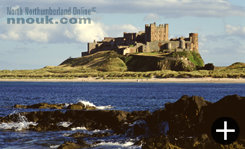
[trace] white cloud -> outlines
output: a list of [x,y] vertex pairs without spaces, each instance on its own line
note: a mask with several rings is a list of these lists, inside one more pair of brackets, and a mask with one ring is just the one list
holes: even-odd
[[105,31],[104,30],[103,25],[100,23],[93,23],[93,22],[90,24],[85,24],[81,25],[77,24],[72,27],[68,30],[68,28],[65,32],[65,34],[68,38],[82,42],[90,42],[94,40],[100,40],[102,39],[107,35]]
[[105,26],[105,30],[108,32],[109,36],[116,37],[121,37],[123,36],[123,32],[138,32],[140,29],[130,24],[124,24],[122,25],[117,25]]
[[199,45],[199,50],[201,54],[204,59],[205,63],[209,63],[209,62],[213,63],[217,66],[220,66],[229,65],[235,62],[245,62],[244,54],[245,50],[245,43],[243,42],[243,38],[239,38],[238,36],[227,36],[227,34],[218,34],[220,35],[214,34],[216,35],[206,35],[200,36]]
[[241,36],[241,37],[245,37],[245,26],[240,26],[226,25],[225,28],[226,33],[230,35]]
[[107,26],[101,23],[95,22],[92,21],[91,24],[77,24],[73,25],[69,24],[64,25],[58,24],[42,24],[44,25],[34,24],[31,25],[27,24],[20,24],[22,25],[16,24],[14,25],[0,24],[1,31],[0,32],[0,39],[5,40],[29,41],[32,41],[44,43],[65,42],[69,43],[80,42],[93,42],[91,41],[96,40],[98,41],[109,35],[114,37],[123,35],[123,32],[136,32],[140,30],[136,27],[130,24],[116,25]]
[[160,19],[159,15],[158,15],[154,13],[150,13],[144,17],[144,21],[146,21],[151,22],[149,21],[153,22],[151,21],[156,21]]

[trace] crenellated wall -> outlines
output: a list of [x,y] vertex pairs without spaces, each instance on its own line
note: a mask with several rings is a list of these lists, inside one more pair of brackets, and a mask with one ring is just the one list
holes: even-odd
[[145,26],[145,40],[146,42],[159,41],[168,41],[168,24],[161,24],[158,26],[156,26],[156,23],[155,23],[148,25],[147,23]]
[[145,31],[141,31],[137,33],[128,33],[124,32],[122,37],[112,38],[114,37],[106,37],[101,41],[95,41],[91,43],[88,43],[88,48],[87,52],[82,52],[83,56],[87,55],[92,54],[99,51],[114,50],[122,54],[128,53],[151,52],[160,52],[183,51],[193,51],[198,52],[198,33],[189,33],[189,37],[185,38],[183,37],[171,39],[169,41],[168,36],[168,32],[169,28],[168,24],[160,24],[158,27],[155,22],[151,24],[146,24],[145,27]]

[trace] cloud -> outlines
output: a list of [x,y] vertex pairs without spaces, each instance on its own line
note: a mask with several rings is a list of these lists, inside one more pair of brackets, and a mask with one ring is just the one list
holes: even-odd
[[104,29],[104,25],[100,23],[93,23],[93,22],[90,24],[85,24],[81,25],[79,24],[73,25],[68,28],[64,31],[64,35],[70,39],[75,40],[81,42],[90,42],[94,40],[100,40],[104,38],[107,34]]
[[245,26],[240,26],[226,25],[225,28],[226,33],[229,35],[239,36],[244,38],[245,36]]
[[161,17],[157,14],[153,13],[150,13],[144,17],[144,21],[150,22],[159,20],[160,18]]
[[124,24],[122,25],[117,25],[105,26],[105,30],[109,33],[109,36],[116,37],[121,37],[123,36],[123,32],[138,32],[140,29],[130,24]]
[[230,65],[231,64],[238,61],[243,62],[245,62],[244,54],[245,50],[245,44],[242,39],[236,36],[227,36],[227,34],[220,34],[218,35],[204,35],[200,36],[199,41],[199,50],[206,63],[212,62],[213,63],[218,66]]
[[19,24],[10,25],[4,24],[0,24],[1,31],[0,32],[0,39],[5,40],[28,41],[32,41],[42,43],[67,43],[82,42],[84,43],[89,42],[93,42],[91,41],[96,40],[98,41],[109,35],[115,37],[124,35],[123,34],[123,32],[136,32],[140,29],[130,24],[116,25],[112,25],[108,26],[98,22],[93,22],[92,20],[91,24],[73,24],[75,25],[67,24],[66,25],[60,24],[41,24],[43,25],[35,24],[30,25],[28,24],[23,24],[19,25]]
[[128,0],[121,1],[109,0],[95,0],[91,1],[81,0],[77,1],[77,0],[59,0],[54,1],[46,0],[39,1],[38,3],[32,3],[28,0],[9,0],[1,3],[2,6],[14,6],[19,5],[25,7],[27,6],[32,7],[42,7],[46,8],[51,7],[65,7],[69,6],[74,7],[97,7],[97,11],[100,13],[153,13],[161,16],[168,17],[182,17],[186,16],[209,17],[215,17],[236,16],[245,16],[245,9],[244,7],[231,4],[228,0],[134,0],[136,1]]

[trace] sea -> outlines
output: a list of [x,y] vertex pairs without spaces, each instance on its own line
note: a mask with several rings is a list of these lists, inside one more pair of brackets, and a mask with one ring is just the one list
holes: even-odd
[[[130,111],[148,110],[152,112],[159,109],[164,108],[165,103],[177,101],[182,95],[197,96],[201,96],[208,101],[215,102],[227,95],[237,94],[241,96],[245,96],[245,84],[239,83],[234,84],[212,83],[138,83],[120,83],[114,82],[108,83],[90,82],[0,82],[0,118],[15,113],[32,111],[35,109],[16,109],[12,107],[16,104],[21,104],[28,105],[45,102],[48,103],[66,103],[68,104],[80,102],[97,106],[98,109],[106,109]],[[15,123],[0,123],[0,149],[28,149],[32,148],[39,149],[58,148],[60,144],[61,144],[72,139],[68,135],[78,132],[89,133],[89,134],[106,131],[113,131],[111,130],[96,130],[90,131],[83,127],[74,128],[69,131],[55,131],[39,132],[24,130],[26,128],[30,125],[36,125],[32,122],[28,122],[26,118],[20,115],[20,121]],[[140,149],[141,146],[134,145],[135,138],[130,138],[123,135],[114,135],[109,137],[99,138],[96,140],[87,139],[86,142],[98,141],[101,142],[91,147],[91,149]],[[62,125],[69,125],[65,121]]]

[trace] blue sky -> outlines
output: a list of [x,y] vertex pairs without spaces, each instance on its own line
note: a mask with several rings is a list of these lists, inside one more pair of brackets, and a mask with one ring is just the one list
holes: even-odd
[[[67,0],[43,0],[40,2],[34,2],[30,0],[1,0],[2,4],[0,7],[0,69],[36,69],[44,67],[48,65],[58,65],[64,60],[69,57],[79,57],[82,51],[86,51],[88,42],[94,39],[99,40],[106,36],[122,36],[123,32],[134,32],[144,30],[144,25],[154,22],[158,24],[169,23],[169,37],[187,36],[191,32],[195,32],[199,33],[199,50],[206,64],[211,62],[218,66],[222,66],[229,65],[238,61],[245,62],[245,0],[151,0],[134,0],[136,1],[126,0],[122,1],[118,0],[95,0],[91,1],[75,0],[65,1]],[[97,7],[97,13],[92,16],[94,23],[87,25],[82,24],[72,25],[40,25],[36,24],[30,25],[6,25],[6,6],[17,7],[46,8],[50,7],[54,8],[61,7],[83,7],[88,8],[93,7]]]

